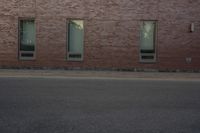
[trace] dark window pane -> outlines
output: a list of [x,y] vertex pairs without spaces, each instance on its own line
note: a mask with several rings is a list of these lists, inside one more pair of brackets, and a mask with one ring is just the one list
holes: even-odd
[[21,20],[20,23],[20,50],[23,51],[34,51],[35,49],[35,27],[34,20]]
[[155,50],[143,50],[142,48],[141,53],[155,53]]
[[83,46],[84,36],[84,32],[83,21],[81,20],[71,20],[69,24],[68,31],[69,29],[68,33],[69,37],[67,38],[69,39],[68,42],[68,50],[69,52],[78,53],[83,53]]
[[152,52],[155,48],[155,32],[156,24],[155,26],[156,22],[154,21],[144,21],[141,28],[141,46],[140,46],[142,50],[152,50]]
[[20,50],[23,51],[35,51],[35,47],[34,46],[22,45],[21,44]]

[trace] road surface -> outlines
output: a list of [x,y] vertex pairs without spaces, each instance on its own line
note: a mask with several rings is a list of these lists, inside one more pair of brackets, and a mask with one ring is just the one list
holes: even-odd
[[0,77],[0,133],[200,133],[200,81],[184,80],[167,80],[123,79],[71,78],[63,78],[15,77]]

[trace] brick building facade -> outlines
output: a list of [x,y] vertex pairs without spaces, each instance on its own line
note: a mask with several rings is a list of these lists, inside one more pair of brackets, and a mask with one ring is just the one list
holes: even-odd
[[[22,68],[26,67],[41,68],[71,68],[94,69],[149,69],[172,70],[178,69],[185,70],[200,70],[200,0],[113,0],[0,0],[0,67],[17,67]],[[84,23],[83,46],[83,51],[81,56],[81,60],[69,60],[69,22],[72,20],[80,20]],[[20,27],[23,21],[30,20],[34,22],[35,27],[34,58],[19,58],[22,56],[31,56],[26,53],[21,54],[20,43],[21,30]],[[146,51],[141,49],[142,35],[142,27],[145,22],[154,22],[154,44],[153,51]],[[79,55],[71,55],[75,57],[79,58]]]

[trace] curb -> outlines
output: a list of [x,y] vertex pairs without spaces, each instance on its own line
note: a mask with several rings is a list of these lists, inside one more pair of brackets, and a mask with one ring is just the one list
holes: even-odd
[[133,72],[105,71],[91,71],[65,70],[26,70],[4,69],[0,69],[0,77],[17,77],[36,78],[34,77],[41,78],[71,78],[76,79],[80,78],[95,79],[119,79],[124,80],[135,79],[156,80],[183,80],[185,81],[190,80],[200,81],[200,73],[185,73],[181,72],[177,73],[157,72]]

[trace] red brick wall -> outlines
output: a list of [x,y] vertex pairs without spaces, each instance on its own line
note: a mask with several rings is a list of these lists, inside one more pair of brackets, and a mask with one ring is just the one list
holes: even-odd
[[[200,70],[200,0],[114,0],[25,0],[0,0],[0,67],[27,67],[74,68],[87,68],[132,69],[137,68],[142,69],[146,68],[151,69],[171,70],[176,69],[185,69]],[[66,61],[66,20],[69,18],[80,18],[85,20],[85,33],[84,56],[84,60],[81,62],[76,62]],[[22,61],[18,59],[18,17],[34,17],[36,21],[37,40],[36,49],[36,60],[32,61]],[[158,22],[157,45],[157,62],[148,64],[140,63],[139,56],[139,46],[140,34],[139,32],[141,20],[157,20]],[[195,23],[195,32],[190,33],[190,23]],[[188,64],[185,59],[188,57],[192,58],[192,62]]]

